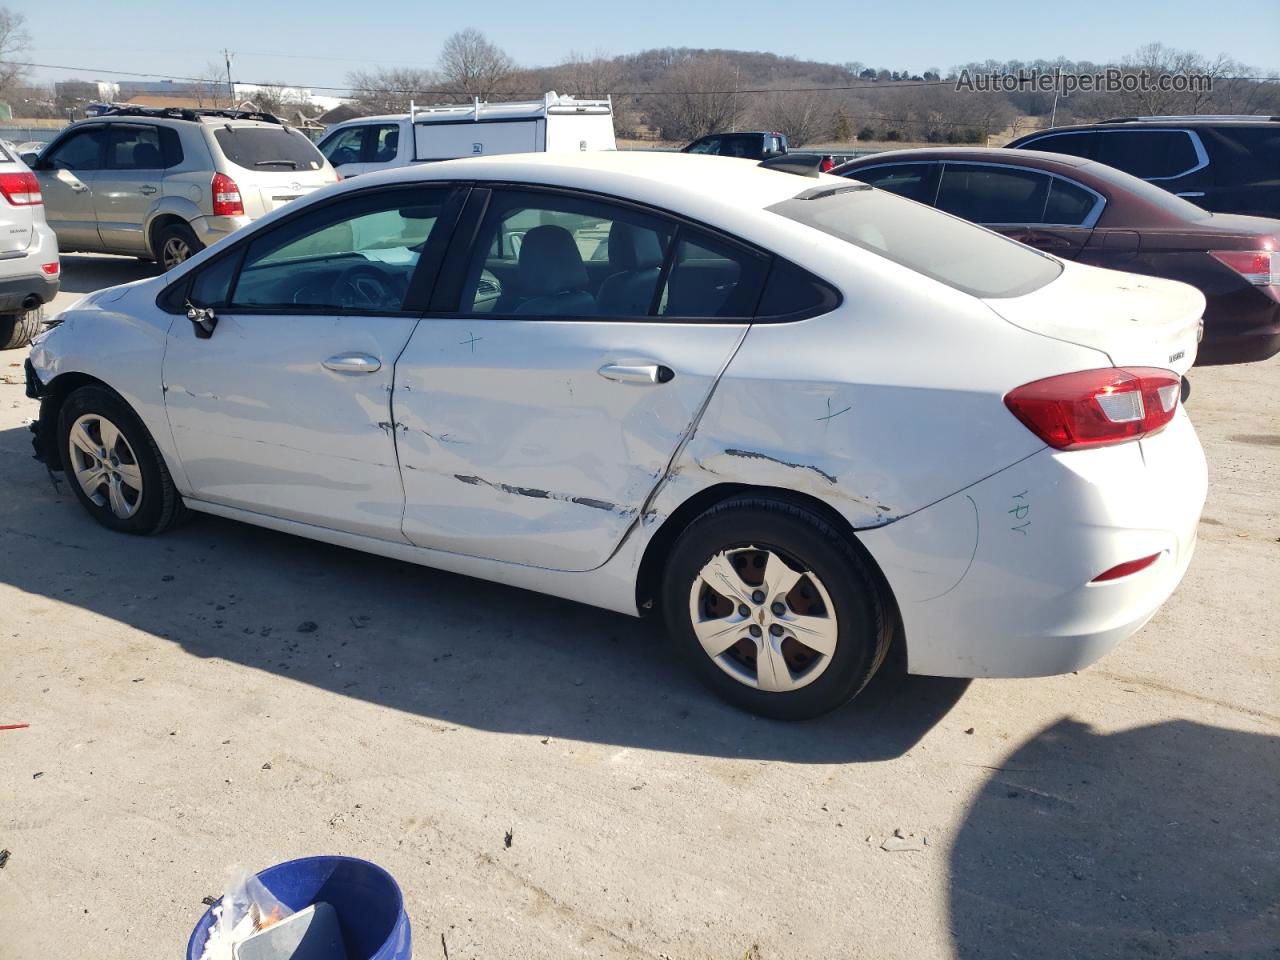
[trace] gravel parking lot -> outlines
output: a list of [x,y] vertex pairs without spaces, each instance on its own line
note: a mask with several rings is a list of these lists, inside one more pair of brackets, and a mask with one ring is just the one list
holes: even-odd
[[[1212,482],[1196,557],[1178,593],[1134,639],[1082,674],[1016,682],[906,677],[890,663],[859,702],[819,721],[790,725],[755,719],[718,703],[671,660],[656,629],[626,617],[203,516],[162,538],[132,539],[100,529],[31,457],[28,425],[37,408],[23,393],[20,350],[0,354],[0,722],[32,725],[0,733],[0,928],[2,960],[66,956],[174,960],[229,864],[262,867],[308,853],[348,853],[382,863],[403,886],[419,959],[617,957],[684,958],[1277,957],[1280,953],[1280,606],[1280,362],[1193,370],[1189,408],[1209,457]],[[130,259],[65,256],[63,306],[84,292],[151,273]],[[898,830],[908,850],[882,849]]]

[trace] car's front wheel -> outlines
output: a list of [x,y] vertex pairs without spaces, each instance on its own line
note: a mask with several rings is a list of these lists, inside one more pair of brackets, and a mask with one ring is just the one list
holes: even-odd
[[185,508],[152,435],[124,401],[109,388],[89,384],[74,391],[65,400],[60,411],[58,433],[66,477],[77,499],[99,523],[113,530],[135,534],[155,534],[167,528],[184,515]]
[[797,503],[765,496],[744,496],[728,500],[704,512],[685,529],[675,543],[665,571],[662,599],[668,630],[704,682],[730,702],[752,712],[780,719],[805,719],[828,712],[857,695],[884,659],[892,632],[886,606],[876,582],[852,544],[819,515]]
[[13,349],[26,346],[39,330],[44,314],[43,306],[38,306],[33,309],[14,314],[0,316],[0,349]]

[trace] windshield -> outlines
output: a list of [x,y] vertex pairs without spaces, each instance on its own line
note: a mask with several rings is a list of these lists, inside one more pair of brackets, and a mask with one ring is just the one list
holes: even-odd
[[1024,295],[1049,283],[1061,273],[1062,265],[1055,259],[988,230],[885,191],[862,186],[812,191],[771,206],[769,210],[883,257],[971,295],[984,298],[1004,298]]
[[298,131],[285,127],[236,126],[226,125],[215,130],[214,134],[218,144],[228,161],[242,167],[264,171],[320,170],[324,165],[324,158],[307,137]]

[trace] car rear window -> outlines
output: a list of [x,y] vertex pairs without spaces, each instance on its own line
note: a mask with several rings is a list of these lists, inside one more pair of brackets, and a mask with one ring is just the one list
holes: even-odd
[[324,158],[308,138],[298,131],[284,127],[232,126],[226,125],[214,130],[215,139],[226,158],[237,166],[265,171],[319,170],[324,164]]
[[986,299],[1022,296],[1047,284],[1061,274],[1062,266],[1057,260],[995,233],[890,193],[866,187],[855,186],[826,190],[812,190],[767,208],[773,212],[869,251],[968,294]]
[[0,142],[0,162],[13,162],[13,157],[8,152],[3,144]]

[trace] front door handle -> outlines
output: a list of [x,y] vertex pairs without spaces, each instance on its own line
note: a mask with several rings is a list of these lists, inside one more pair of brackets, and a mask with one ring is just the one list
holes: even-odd
[[89,188],[84,184],[77,180],[68,184],[70,188],[73,192],[80,193],[88,192]]
[[619,382],[647,384],[656,384],[668,382],[674,378],[674,372],[667,366],[658,364],[640,365],[631,365],[612,364],[601,367],[598,371],[599,375],[607,379]]
[[150,185],[144,185],[139,188],[139,192],[145,195],[151,195],[157,192],[158,188]]
[[329,370],[341,373],[372,373],[377,371],[382,367],[379,359],[367,354],[354,352],[335,355],[323,361],[323,366]]

